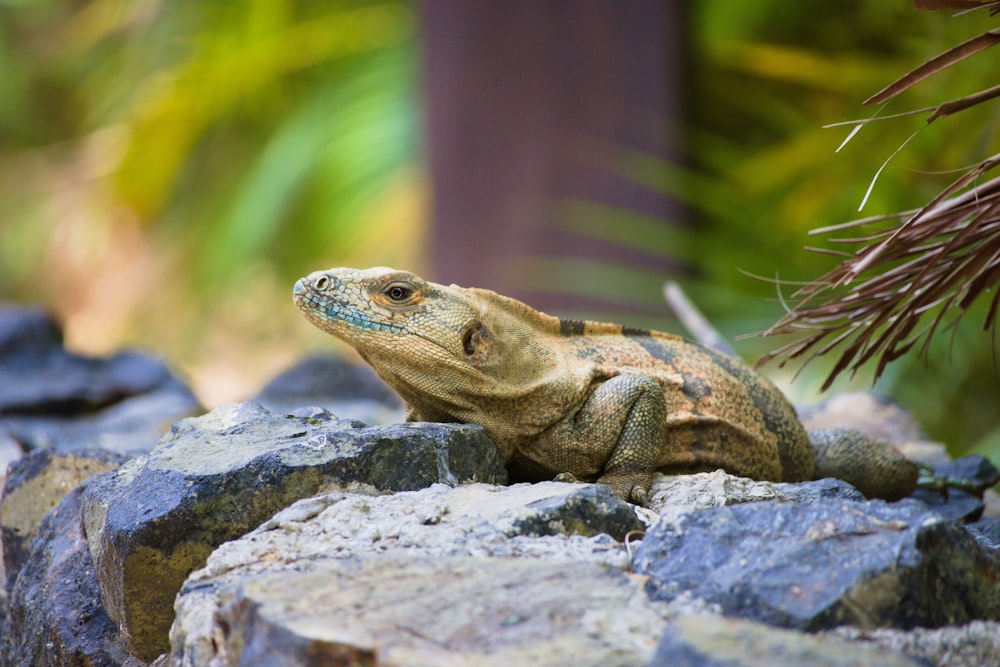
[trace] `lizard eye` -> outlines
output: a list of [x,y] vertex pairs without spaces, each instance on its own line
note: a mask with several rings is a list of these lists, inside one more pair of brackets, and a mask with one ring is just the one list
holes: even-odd
[[393,284],[385,289],[384,293],[390,299],[395,302],[404,302],[412,295],[413,291],[411,288],[398,284]]

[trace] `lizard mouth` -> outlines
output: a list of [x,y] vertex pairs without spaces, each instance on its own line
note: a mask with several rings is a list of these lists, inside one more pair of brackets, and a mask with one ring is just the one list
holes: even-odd
[[411,335],[441,349],[450,357],[454,354],[448,347],[432,337],[409,329],[399,324],[384,322],[373,319],[371,315],[358,309],[347,299],[338,299],[319,291],[306,277],[296,282],[293,289],[293,300],[300,311],[320,328],[342,337],[336,333],[338,325],[345,325],[350,330],[361,332],[379,332],[400,335]]

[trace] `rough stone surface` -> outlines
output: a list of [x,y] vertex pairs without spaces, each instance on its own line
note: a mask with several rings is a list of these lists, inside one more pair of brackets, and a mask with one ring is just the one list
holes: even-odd
[[315,355],[303,359],[294,366],[271,380],[254,400],[272,412],[283,414],[304,406],[319,406],[344,419],[356,419],[369,424],[382,424],[397,423],[404,420],[404,404],[397,394],[366,364],[351,363],[340,358],[328,355]]
[[503,488],[477,484],[452,489],[439,485],[424,490],[375,497],[338,493],[297,502],[244,538],[224,544],[210,557],[206,567],[190,576],[177,600],[177,619],[171,632],[171,665],[250,664],[343,664],[352,659],[361,664],[386,664],[482,665],[645,664],[650,658],[668,613],[667,605],[650,602],[643,591],[642,579],[625,574],[629,558],[622,544],[597,529],[621,534],[640,525],[631,509],[603,486],[548,483]]
[[936,628],[914,628],[908,631],[889,628],[866,630],[849,626],[840,627],[820,634],[823,639],[847,640],[858,643],[877,646],[893,651],[902,652],[935,667],[980,667],[1000,665],[1000,623],[986,621],[974,621],[965,625]]
[[1000,517],[989,517],[968,525],[966,527],[980,545],[986,548],[1000,549]]
[[[575,564],[532,560],[459,558],[438,560],[371,559],[363,561],[321,561],[303,571],[254,576],[235,592],[222,596],[216,618],[234,629],[222,642],[218,656],[231,664],[372,664],[386,664],[567,665],[643,664],[665,619],[642,593],[641,582],[623,573],[593,564]],[[180,660],[173,664],[206,664]]]
[[651,576],[651,596],[669,601],[685,594],[716,604],[728,615],[757,619],[772,625],[814,630],[841,625],[911,627],[966,623],[973,619],[1000,619],[1000,556],[995,550],[983,549],[967,531],[939,517],[917,501],[861,503],[838,499],[823,499],[806,505],[773,501],[665,514],[647,533],[635,556],[635,571]]
[[830,479],[801,483],[781,483],[753,480],[732,475],[722,470],[712,472],[670,476],[655,473],[650,493],[650,508],[657,512],[682,508],[690,509],[736,505],[744,503],[777,500],[807,502],[823,498],[840,498],[863,501],[864,496],[844,480]]
[[[601,485],[546,482],[501,487],[476,483],[453,488],[440,484],[418,491],[379,496],[337,492],[300,501],[281,511],[244,538],[225,543],[214,552],[200,575],[217,575],[249,563],[273,561],[276,554],[283,559],[355,558],[402,553],[415,557],[481,556],[551,558],[596,561],[626,570],[629,564],[627,554],[610,534],[623,536],[644,526],[630,506]],[[584,520],[565,521],[566,516],[587,516]],[[547,540],[527,539],[554,535],[560,539]]]
[[203,565],[210,552],[221,543],[244,534],[294,500],[335,488],[351,486],[376,491],[395,491],[425,487],[436,482],[505,481],[505,472],[495,447],[478,425],[406,424],[382,427],[364,427],[363,423],[339,421],[321,408],[303,409],[295,415],[276,416],[253,402],[221,407],[205,416],[180,421],[148,456],[132,460],[116,472],[97,478],[85,495],[85,525],[106,610],[121,625],[129,650],[148,661],[166,650],[174,596],[189,572]]
[[0,648],[0,663],[7,665],[30,665],[34,667],[93,666],[123,665],[127,659],[116,624],[108,617],[102,605],[89,548],[84,535],[80,514],[83,487],[77,487],[52,511],[45,517],[26,563],[11,592],[9,616]]
[[918,667],[925,664],[891,648],[818,638],[809,634],[774,628],[745,620],[732,619],[715,616],[693,615],[675,619],[666,629],[658,646],[650,667],[776,667],[855,667],[862,665],[885,667]]
[[190,390],[172,374],[160,360],[135,352],[123,352],[105,359],[86,357],[67,352],[62,346],[62,333],[56,324],[41,311],[21,308],[5,308],[0,313],[0,431],[27,451],[35,449],[54,449],[62,452],[98,448],[125,453],[148,451],[176,419],[200,412],[201,408]]
[[977,521],[983,514],[985,507],[983,500],[976,496],[960,490],[950,489],[945,492],[918,488],[908,497],[921,502],[943,518],[961,523]]
[[47,513],[59,504],[64,496],[81,483],[93,476],[119,467],[125,460],[119,455],[104,451],[84,451],[62,454],[49,450],[37,450],[28,454],[11,467],[6,480],[0,505],[0,529],[2,533],[3,555],[7,590],[11,587],[18,572],[26,561],[39,526]]

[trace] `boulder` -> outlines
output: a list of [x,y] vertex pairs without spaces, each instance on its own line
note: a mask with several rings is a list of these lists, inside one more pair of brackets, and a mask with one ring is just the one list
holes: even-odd
[[61,452],[98,448],[123,453],[147,452],[166,431],[173,421],[202,411],[192,392],[169,371],[162,361],[138,352],[122,352],[107,358],[94,358],[70,353],[63,348],[61,329],[42,311],[23,308],[5,308],[0,313],[0,433],[19,444],[23,450],[52,449]]
[[1000,553],[981,546],[968,531],[911,500],[889,504],[877,500],[863,503],[840,499],[823,499],[807,504],[770,501],[735,506],[665,513],[645,537],[636,554],[635,572],[650,575],[650,593],[654,599],[669,600],[686,595],[717,605],[727,615],[759,620],[767,624],[813,631],[849,623],[863,627],[890,626],[904,628],[966,623],[974,619],[1000,619]]
[[129,652],[149,661],[168,649],[167,633],[173,618],[173,598],[190,572],[202,566],[210,553],[221,543],[243,535],[293,501],[337,488],[361,489],[373,493],[421,488],[437,482],[505,481],[506,474],[495,446],[478,425],[406,424],[377,427],[339,420],[320,408],[307,408],[286,416],[277,416],[253,402],[224,406],[204,416],[180,421],[149,455],[131,461],[115,472],[96,479],[85,494],[84,521],[105,606],[112,618],[121,625]]
[[658,645],[649,667],[757,667],[764,665],[771,667],[919,667],[926,663],[901,651],[833,638],[819,638],[810,634],[771,627],[746,620],[707,615],[692,615],[678,618],[668,625]]
[[11,591],[7,624],[0,647],[0,663],[7,665],[30,665],[34,667],[52,667],[96,665],[113,666],[125,664],[128,659],[117,625],[109,618],[102,604],[89,547],[85,538],[80,513],[84,489],[81,485],[69,493],[54,510],[47,515],[38,530],[38,537]]
[[39,526],[46,514],[60,503],[64,496],[84,481],[98,474],[118,468],[125,460],[122,456],[102,450],[73,452],[61,454],[50,450],[35,450],[11,466],[8,473],[0,502],[0,534],[3,546],[3,561],[8,592],[26,559]]
[[932,665],[936,667],[983,667],[989,665],[1000,665],[1000,623],[988,621],[974,621],[963,625],[934,628],[913,628],[906,631],[894,628],[863,629],[845,625],[816,635],[823,640],[849,641],[855,644],[882,648],[894,652],[902,652],[922,661],[921,664]]
[[452,489],[439,485],[422,490],[375,497],[338,493],[302,501],[283,511],[246,537],[222,545],[210,557],[205,568],[190,575],[177,599],[177,618],[171,632],[170,665],[239,664],[377,664],[386,664],[567,665],[647,664],[666,620],[669,606],[649,601],[643,590],[643,578],[628,575],[628,555],[622,543],[608,534],[624,535],[642,525],[630,507],[602,486],[550,482],[506,488],[476,484]]

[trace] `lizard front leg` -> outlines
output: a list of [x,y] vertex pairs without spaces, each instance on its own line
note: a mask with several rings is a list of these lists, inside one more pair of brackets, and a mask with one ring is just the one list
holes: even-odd
[[662,389],[657,381],[645,375],[622,374],[600,383],[574,417],[573,436],[577,448],[586,448],[588,458],[600,457],[604,462],[596,482],[609,485],[616,494],[628,501],[641,505],[647,505],[649,490],[665,440],[666,422],[666,404]]

